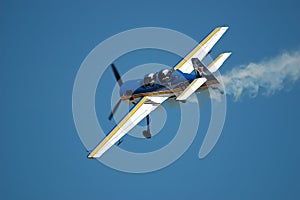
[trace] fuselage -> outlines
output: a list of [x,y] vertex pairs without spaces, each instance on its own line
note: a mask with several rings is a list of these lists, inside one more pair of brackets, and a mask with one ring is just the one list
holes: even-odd
[[[192,82],[197,78],[195,73],[193,72],[189,74],[181,72],[180,70],[176,70],[171,73],[167,81],[161,81],[158,77],[150,84],[146,84],[145,81],[147,79],[139,79],[131,80],[124,82],[120,89],[120,96],[122,100],[129,102],[136,102],[140,98],[144,96],[161,96],[176,97],[177,94],[181,92]],[[208,80],[207,83],[200,87],[197,92],[207,89],[208,85],[216,84],[219,82],[214,79]]]

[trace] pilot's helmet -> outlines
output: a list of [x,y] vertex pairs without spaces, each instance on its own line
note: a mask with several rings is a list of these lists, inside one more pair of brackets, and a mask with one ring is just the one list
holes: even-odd
[[152,86],[155,82],[156,78],[156,74],[155,73],[151,73],[146,75],[145,75],[144,79],[144,83],[146,87],[148,87]]
[[163,83],[169,81],[172,73],[172,70],[168,69],[163,69],[165,70],[161,70],[158,74],[159,81]]

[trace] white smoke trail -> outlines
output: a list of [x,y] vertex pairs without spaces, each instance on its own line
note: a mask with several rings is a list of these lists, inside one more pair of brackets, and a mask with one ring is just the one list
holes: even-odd
[[286,52],[276,57],[257,63],[251,63],[246,66],[241,66],[233,68],[231,71],[222,76],[224,83],[226,87],[226,93],[234,96],[235,100],[239,100],[242,95],[247,95],[251,97],[256,97],[260,93],[264,95],[271,95],[283,89],[288,83],[294,82],[298,80],[300,76],[300,54],[299,50],[294,52]]

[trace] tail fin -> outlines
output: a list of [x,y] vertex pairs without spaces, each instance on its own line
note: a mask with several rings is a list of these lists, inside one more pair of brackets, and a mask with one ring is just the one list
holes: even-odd
[[210,76],[219,69],[226,60],[231,54],[231,52],[226,52],[228,53],[223,53],[218,56],[208,67],[202,62],[197,58],[193,58],[191,59],[195,72],[198,78],[199,77],[206,76]]
[[211,76],[212,74],[208,69],[206,65],[197,58],[192,58],[192,60],[191,58],[192,62],[196,75],[198,78],[203,76],[207,77],[205,76]]
[[[217,71],[225,61],[231,54],[231,52],[227,52],[229,53],[223,53],[218,56],[208,67],[202,62],[197,58],[192,58],[192,62],[197,78],[199,78],[203,77],[207,79],[207,83],[208,82],[212,81],[214,85],[219,83],[218,79],[212,74]],[[225,93],[218,88],[211,88],[220,90],[221,94]]]

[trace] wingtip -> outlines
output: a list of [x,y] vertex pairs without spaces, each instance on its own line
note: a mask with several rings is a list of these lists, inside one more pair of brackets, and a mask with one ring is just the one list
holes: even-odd
[[223,53],[224,55],[229,56],[233,53],[231,52],[227,52]]
[[226,31],[228,31],[226,30],[230,27],[224,26],[220,27],[221,30]]
[[95,158],[93,154],[90,152],[87,156],[88,159],[94,159]]
[[225,58],[225,60],[229,57],[231,57],[229,56],[233,53],[231,52],[225,52],[220,55],[220,56]]

